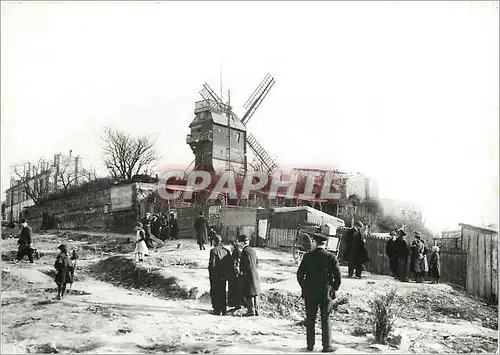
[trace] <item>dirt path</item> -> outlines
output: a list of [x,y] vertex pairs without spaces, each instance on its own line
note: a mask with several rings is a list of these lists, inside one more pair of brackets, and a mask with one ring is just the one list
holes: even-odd
[[[182,246],[177,248],[178,242],[171,242],[148,257],[147,262],[139,266],[132,262],[127,237],[67,233],[63,235],[37,235],[37,245],[45,254],[34,266],[26,263],[13,264],[8,261],[14,251],[15,241],[11,239],[2,241],[2,324],[2,353],[42,351],[50,350],[46,344],[53,342],[60,352],[99,353],[153,353],[157,352],[200,353],[298,353],[305,349],[305,329],[296,323],[303,319],[303,308],[295,278],[296,268],[290,254],[266,249],[258,249],[259,265],[263,293],[261,317],[245,318],[235,315],[220,317],[209,314],[211,307],[206,295],[209,287],[207,273],[208,250],[200,252],[192,240],[182,241]],[[388,277],[368,274],[361,280],[345,278],[346,270],[342,268],[343,278],[339,297],[348,297],[348,303],[341,306],[332,316],[334,341],[339,353],[396,352],[421,353],[492,352],[496,349],[497,333],[492,324],[497,312],[447,285],[416,284],[412,283],[402,284]],[[396,333],[401,335],[402,343],[399,349],[373,345],[369,326],[370,310],[367,302],[376,294],[384,292],[396,285],[404,306],[396,323]],[[82,256],[74,285],[74,292],[61,301],[54,301],[55,285],[50,275],[57,245],[62,240],[79,249]],[[198,287],[198,300],[171,299],[172,293],[161,283],[175,278],[175,286],[187,290]],[[320,351],[321,339],[318,330],[316,348]],[[93,247],[100,236],[101,251]]]

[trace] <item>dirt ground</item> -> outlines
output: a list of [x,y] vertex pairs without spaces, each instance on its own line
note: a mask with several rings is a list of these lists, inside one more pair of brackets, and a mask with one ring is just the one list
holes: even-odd
[[[138,265],[133,262],[133,246],[129,241],[134,236],[108,233],[74,232],[57,232],[34,235],[34,245],[42,255],[34,264],[13,262],[17,247],[15,238],[2,239],[2,353],[58,352],[65,353],[293,353],[305,352],[304,310],[295,274],[297,268],[289,252],[257,248],[262,291],[259,317],[243,318],[240,311],[224,317],[209,314],[208,250],[199,251],[193,240],[171,241],[148,256],[143,264]],[[342,284],[337,297],[339,304],[332,316],[333,339],[338,353],[371,353],[384,352],[407,353],[491,353],[497,351],[498,308],[491,307],[448,285],[400,283],[389,277],[366,273],[364,279],[347,279],[346,269],[342,267]],[[399,310],[394,333],[400,340],[396,346],[374,344],[371,326],[371,313],[368,301],[378,294],[386,292],[393,287],[397,287]],[[71,292],[61,301],[54,300],[56,289],[53,266],[58,243],[67,243],[70,250],[77,249],[80,256]],[[317,326],[316,352],[321,350],[321,331]]]

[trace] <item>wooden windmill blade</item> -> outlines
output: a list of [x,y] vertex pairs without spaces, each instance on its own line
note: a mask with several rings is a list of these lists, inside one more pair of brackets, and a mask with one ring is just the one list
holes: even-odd
[[269,92],[275,83],[275,79],[269,74],[267,74],[264,79],[259,85],[249,98],[244,105],[244,108],[247,110],[241,120],[242,123],[246,125],[255,112]]
[[273,172],[278,166],[274,160],[260,144],[252,134],[247,134],[247,143],[265,170],[269,173]]
[[215,109],[220,111],[225,112],[228,110],[228,106],[224,104],[222,100],[215,92],[206,82],[204,85],[203,83],[203,88],[199,93],[209,106]]

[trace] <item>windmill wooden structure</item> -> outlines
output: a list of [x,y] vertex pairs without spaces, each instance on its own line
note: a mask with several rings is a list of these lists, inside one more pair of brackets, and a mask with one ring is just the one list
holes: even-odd
[[[195,103],[195,117],[190,125],[191,131],[186,140],[195,155],[195,169],[201,169],[207,171],[232,171],[241,176],[245,175],[249,168],[260,171],[266,174],[271,174],[277,167],[276,163],[253,135],[247,132],[246,126],[275,83],[275,79],[271,75],[267,74],[264,79],[250,96],[243,106],[246,111],[240,119],[233,111],[230,102],[225,103],[206,82],[199,93],[203,99]],[[249,162],[247,152],[253,152],[253,160]]]

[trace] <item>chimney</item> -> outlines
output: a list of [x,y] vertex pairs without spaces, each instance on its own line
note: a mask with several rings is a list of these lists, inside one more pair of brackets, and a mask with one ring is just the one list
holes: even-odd
[[78,182],[78,178],[80,174],[82,166],[82,158],[78,155],[75,159],[75,174],[77,182]]
[[30,178],[31,176],[31,163],[28,162],[27,165],[27,169],[25,171],[25,176],[26,178]]
[[58,166],[60,165],[60,161],[61,155],[62,154],[58,153],[54,155],[54,166]]
[[73,156],[72,155],[72,150],[69,150],[69,157]]

